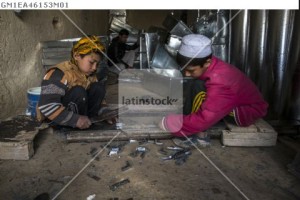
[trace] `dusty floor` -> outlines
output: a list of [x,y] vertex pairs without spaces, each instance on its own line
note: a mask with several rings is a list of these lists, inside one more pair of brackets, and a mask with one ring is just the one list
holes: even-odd
[[[244,198],[204,157],[200,152],[194,149],[184,165],[175,165],[174,160],[162,161],[161,145],[148,143],[140,144],[149,150],[143,158],[129,156],[139,144],[135,143],[126,143],[118,155],[108,156],[109,150],[102,147],[107,143],[66,143],[64,135],[48,130],[40,133],[36,139],[35,155],[28,161],[0,160],[0,200],[30,200],[42,193],[48,193],[51,198],[60,193],[57,199],[68,200],[87,199],[88,195],[96,194],[95,199],[186,199],[240,199]],[[214,139],[210,148],[203,149],[203,151],[233,182],[249,199],[273,199],[284,200],[300,199],[300,180],[288,172],[286,166],[294,159],[295,153],[280,142],[275,147],[263,148],[253,148],[223,147],[218,139]],[[109,186],[128,178],[128,183],[112,191]],[[70,182],[90,161],[97,152],[101,152],[97,158],[86,167],[74,180]],[[173,144],[171,140],[162,140],[164,148]],[[126,165],[127,160],[133,166],[126,171],[120,169]],[[116,141],[115,145],[122,144]]]
[[[244,199],[237,190],[196,150],[192,150],[192,154],[184,165],[175,165],[173,160],[163,161],[159,158],[163,156],[160,152],[161,146],[149,143],[142,144],[150,151],[142,158],[138,156],[133,158],[129,155],[140,144],[136,143],[129,143],[125,145],[119,155],[108,156],[108,150],[101,147],[106,143],[65,143],[63,135],[44,131],[37,138],[36,153],[30,161],[18,161],[0,160],[0,199],[20,199],[24,200],[31,199],[42,193],[47,192],[53,197],[85,166],[96,153],[95,149],[102,152],[60,195],[57,199],[86,199],[90,194],[95,194],[97,199],[230,199]],[[218,139],[214,139],[212,147],[202,150],[244,193],[249,199],[300,199],[300,180],[295,177],[288,172],[286,166],[294,158],[294,153],[286,148],[283,144],[279,143],[275,147],[267,148],[250,148],[222,147]],[[112,184],[128,178],[130,182],[113,191],[109,188]],[[130,162],[132,167],[125,172],[120,169],[126,165],[126,161]],[[163,140],[164,146],[172,145],[171,140]]]

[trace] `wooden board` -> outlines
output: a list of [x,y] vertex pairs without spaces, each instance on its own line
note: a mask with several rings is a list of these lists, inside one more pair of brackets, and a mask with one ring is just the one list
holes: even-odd
[[97,130],[75,131],[71,131],[67,133],[67,141],[70,142],[93,142],[99,141],[103,142],[105,141],[109,141],[114,138],[115,141],[121,141],[133,139],[135,140],[150,139],[168,139],[174,137],[169,133],[164,131],[156,127],[145,126],[142,128],[137,125],[130,127],[125,128],[127,129],[117,130]]
[[39,130],[39,123],[34,121],[30,117],[24,116],[17,116],[10,120],[4,121],[0,123],[0,159],[26,160],[30,159],[34,155],[33,143],[34,137],[38,134]]
[[251,147],[258,146],[272,146],[276,145],[277,137],[277,132],[265,121],[261,119],[260,118],[253,126],[252,124],[250,128],[248,127],[237,127],[236,125],[230,124],[230,126],[227,126],[228,130],[223,130],[222,133],[222,141],[223,145],[228,146],[247,146]]
[[19,142],[13,141],[15,142],[0,142],[0,159],[4,159],[23,160],[28,160],[34,155],[33,142],[31,141],[27,141]]
[[247,127],[240,127],[234,124],[230,123],[224,119],[224,121],[227,127],[230,131],[237,132],[246,132],[244,133],[251,132],[257,132],[258,130],[256,126],[255,125],[251,125]]
[[126,106],[128,109],[129,110],[125,113],[160,113],[164,112],[166,113],[173,112],[177,112],[181,110],[183,106],[179,105],[135,105],[117,104],[108,104],[108,106],[112,109],[118,108]]

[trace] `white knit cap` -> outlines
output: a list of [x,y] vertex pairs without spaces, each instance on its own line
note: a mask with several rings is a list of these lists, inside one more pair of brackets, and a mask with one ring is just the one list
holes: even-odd
[[211,43],[212,43],[210,39],[203,35],[197,34],[189,34],[191,35],[187,35],[182,38],[182,42],[178,52],[182,55],[191,58],[203,58],[208,56],[213,53],[212,52]]

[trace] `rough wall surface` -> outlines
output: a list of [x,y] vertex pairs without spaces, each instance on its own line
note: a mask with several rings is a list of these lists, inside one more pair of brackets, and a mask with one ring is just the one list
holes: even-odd
[[138,29],[143,29],[146,31],[148,30],[150,26],[163,27],[162,23],[168,14],[173,13],[176,18],[180,18],[180,16],[182,12],[178,10],[177,11],[167,10],[127,10],[127,23],[134,27]]
[[[6,11],[2,10],[0,13],[0,120],[20,113],[24,113],[27,105],[27,89],[34,87],[39,86],[44,73],[41,62],[41,52],[40,41],[58,40],[68,38],[81,37],[82,33],[59,11],[26,10],[22,12],[20,17],[16,16],[13,11]],[[108,11],[79,11],[65,11],[71,20],[87,34],[103,35],[107,33],[108,25]]]

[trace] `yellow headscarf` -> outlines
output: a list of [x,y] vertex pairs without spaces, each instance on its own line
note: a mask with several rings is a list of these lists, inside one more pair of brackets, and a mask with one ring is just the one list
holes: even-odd
[[101,43],[99,38],[95,36],[87,36],[89,37],[84,37],[82,38],[73,46],[71,54],[72,54],[71,61],[74,64],[76,64],[75,60],[73,57],[75,53],[79,53],[81,55],[85,55],[90,53],[93,52],[103,54],[101,53],[105,51],[105,48],[103,44]]

